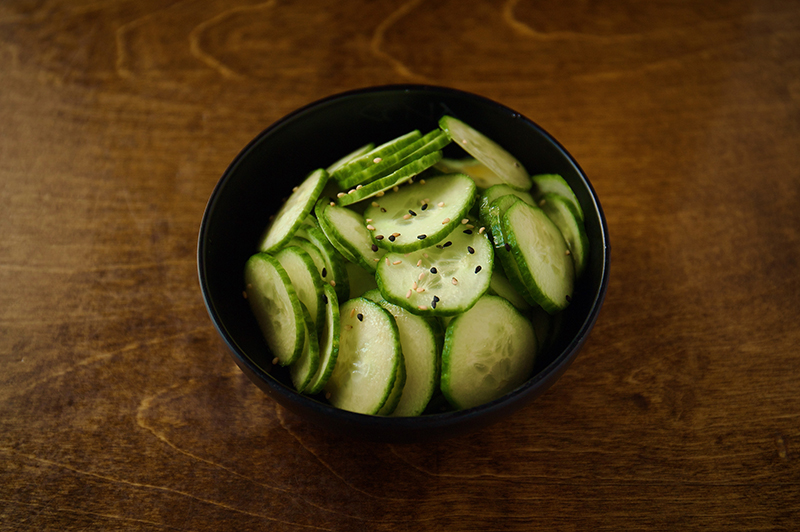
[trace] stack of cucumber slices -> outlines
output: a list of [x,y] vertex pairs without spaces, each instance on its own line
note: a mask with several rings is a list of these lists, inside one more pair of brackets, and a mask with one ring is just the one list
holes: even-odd
[[[462,410],[495,400],[530,378],[537,354],[546,348],[554,317],[570,304],[576,279],[584,272],[589,250],[581,207],[566,181],[557,174],[530,175],[516,158],[477,130],[452,116],[443,116],[437,129],[424,134],[417,129],[380,145],[366,144],[326,168],[312,171],[285,202],[262,235],[258,251],[245,263],[245,293],[276,364],[287,367],[296,391],[321,398],[338,408],[369,415],[414,416],[430,412],[434,403]],[[456,143],[465,153],[463,158],[443,158],[443,147]]]

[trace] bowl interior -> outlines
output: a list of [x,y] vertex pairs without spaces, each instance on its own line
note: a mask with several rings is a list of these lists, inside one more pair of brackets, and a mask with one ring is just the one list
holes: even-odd
[[[211,196],[201,226],[198,245],[198,266],[201,287],[211,318],[239,366],[264,391],[295,412],[312,417],[325,426],[374,439],[408,441],[447,436],[479,428],[519,408],[545,391],[569,365],[595,322],[607,287],[608,263],[608,234],[601,207],[591,186],[579,166],[559,144],[534,123],[502,105],[475,95],[446,88],[418,86],[391,86],[361,90],[330,97],[300,109],[266,129],[241,152],[225,172]],[[311,170],[327,166],[345,154],[369,142],[380,143],[417,128],[423,133],[438,127],[439,118],[446,113],[455,116],[488,135],[518,158],[530,173],[560,173],[571,186],[583,207],[590,248],[587,270],[575,288],[573,301],[564,314],[554,345],[538,357],[534,376],[517,390],[496,401],[473,409],[403,419],[366,416],[337,410],[320,401],[295,393],[284,370],[271,365],[272,358],[243,295],[243,269],[272,213]],[[458,147],[448,145],[445,156],[464,156]]]

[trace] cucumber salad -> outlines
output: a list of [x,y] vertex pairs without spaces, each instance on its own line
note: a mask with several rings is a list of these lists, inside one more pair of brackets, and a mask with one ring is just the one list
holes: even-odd
[[[442,116],[437,129],[423,133],[416,129],[378,146],[370,143],[307,175],[271,220],[244,270],[245,296],[277,365],[286,366],[297,391],[324,400],[338,408],[369,415],[414,416],[429,412],[434,404],[455,409],[469,408],[497,399],[530,378],[537,354],[546,347],[554,317],[570,304],[576,279],[584,272],[589,251],[582,209],[566,181],[556,173],[530,176],[518,159],[485,135],[453,116]],[[462,158],[445,158],[442,149],[457,144]]]

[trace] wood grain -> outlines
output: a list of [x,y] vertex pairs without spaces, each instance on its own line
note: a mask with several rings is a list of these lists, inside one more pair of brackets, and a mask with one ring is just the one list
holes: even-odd
[[[392,1],[355,3],[226,0],[164,1],[7,1],[0,5],[0,425],[0,530],[793,530],[800,518],[800,327],[800,210],[800,5],[791,1],[670,2]],[[323,433],[274,404],[237,370],[209,321],[198,288],[195,261],[197,231],[206,201],[225,166],[257,132],[301,105],[342,90],[396,82],[434,83],[476,92],[514,108],[546,128],[572,152],[592,180],[607,215],[612,245],[612,275],[608,297],[595,329],[577,361],[546,395],[507,421],[463,439],[421,446],[365,445]]]

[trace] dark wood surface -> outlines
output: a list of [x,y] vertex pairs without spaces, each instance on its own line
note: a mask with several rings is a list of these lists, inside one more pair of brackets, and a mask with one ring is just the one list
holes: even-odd
[[[0,436],[0,530],[39,530],[797,530],[800,517],[800,92],[800,5],[794,0],[685,2],[379,1],[369,2],[8,0],[0,5]],[[465,438],[424,445],[362,444],[320,432],[273,403],[238,371],[212,326],[198,288],[195,257],[197,230],[207,199],[226,165],[254,135],[300,105],[343,90],[395,82],[427,82],[476,92],[516,109],[546,128],[572,152],[592,180],[607,215],[612,247],[611,283],[598,323],[577,361],[546,395],[508,420]]]

